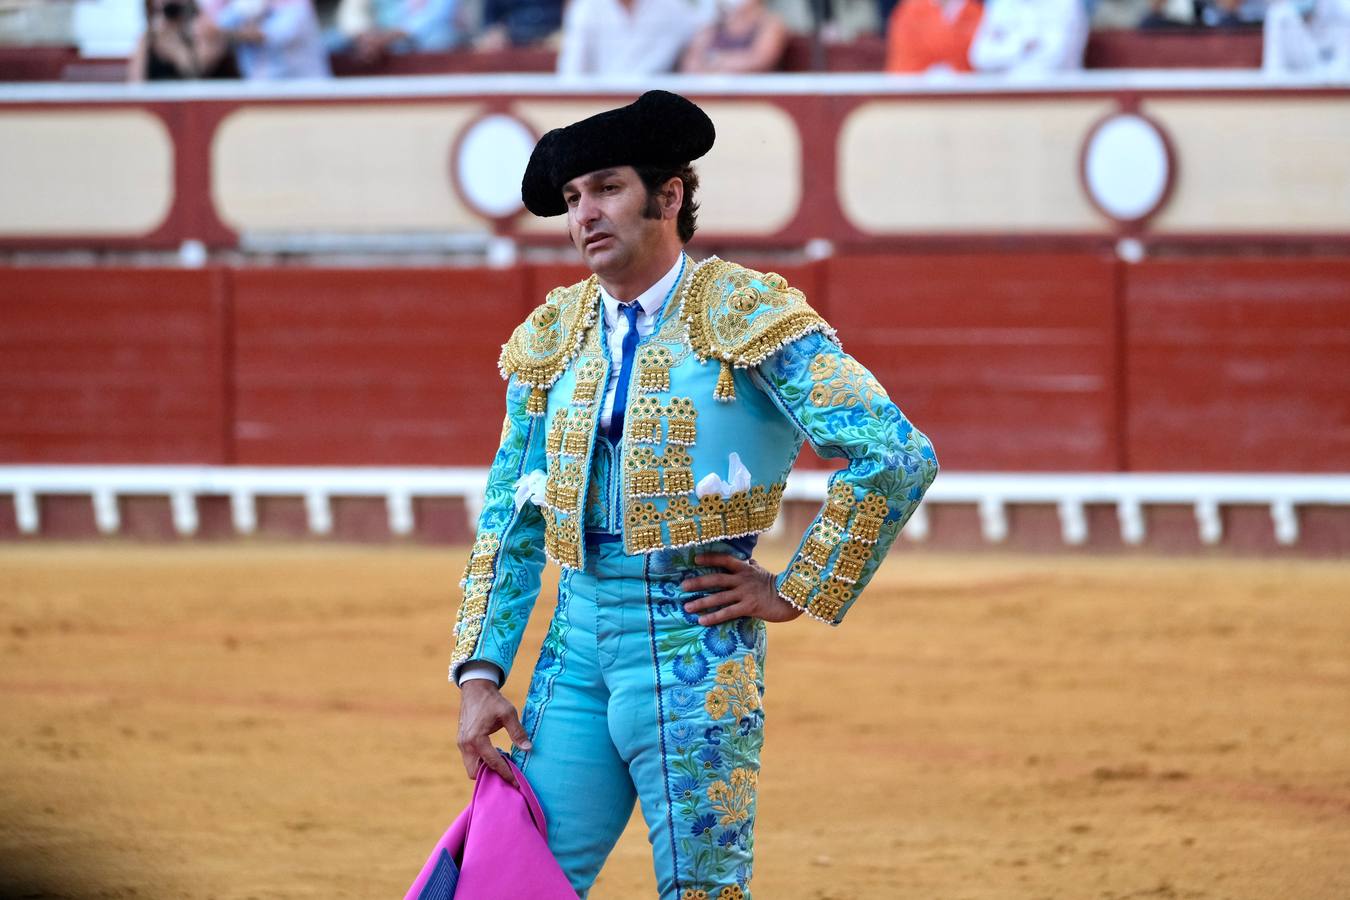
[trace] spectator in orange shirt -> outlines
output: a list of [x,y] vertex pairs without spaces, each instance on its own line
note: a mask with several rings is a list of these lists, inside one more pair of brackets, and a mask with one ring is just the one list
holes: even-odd
[[982,6],[974,0],[902,0],[891,15],[888,29],[886,71],[901,73],[919,73],[931,71],[972,71],[967,55],[982,14]]

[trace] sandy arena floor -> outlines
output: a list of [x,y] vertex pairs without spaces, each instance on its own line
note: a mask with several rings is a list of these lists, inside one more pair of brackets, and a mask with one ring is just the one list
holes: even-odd
[[[900,548],[840,630],[805,620],[771,629],[755,893],[761,900],[847,898],[1330,898],[1350,898],[1350,563],[916,555]],[[295,545],[187,547],[4,545],[0,560],[0,896],[100,898],[398,898],[470,790],[453,745],[457,695],[443,680],[462,550]],[[630,827],[592,895],[599,900],[652,896],[647,849],[641,828]],[[517,703],[544,624],[536,615],[512,687]]]

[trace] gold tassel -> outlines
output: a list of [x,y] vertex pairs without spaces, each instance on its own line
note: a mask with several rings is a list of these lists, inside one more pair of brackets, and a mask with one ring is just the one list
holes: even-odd
[[527,411],[529,415],[536,416],[541,416],[546,414],[548,393],[546,389],[536,386],[531,391],[527,403]]
[[714,398],[719,401],[726,402],[733,401],[736,397],[732,365],[729,361],[723,360],[714,393]]

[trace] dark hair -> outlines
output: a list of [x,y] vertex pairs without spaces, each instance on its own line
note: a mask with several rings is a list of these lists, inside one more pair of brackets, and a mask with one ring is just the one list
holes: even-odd
[[679,178],[683,185],[683,201],[677,217],[677,232],[682,242],[687,244],[697,229],[697,213],[700,205],[693,198],[699,186],[699,178],[692,166],[687,164],[677,167],[652,166],[648,165],[634,167],[648,192],[648,202],[643,214],[649,218],[659,218],[660,212],[655,193],[662,186],[672,178]]

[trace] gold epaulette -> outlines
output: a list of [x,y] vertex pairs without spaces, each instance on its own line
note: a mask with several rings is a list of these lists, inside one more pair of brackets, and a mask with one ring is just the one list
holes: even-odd
[[755,367],[789,343],[815,331],[833,337],[835,331],[807,302],[801,291],[793,288],[778,273],[763,273],[713,257],[702,263],[693,274],[684,299],[682,312],[693,349],[700,359],[720,361],[722,368],[714,395],[717,400],[730,401],[736,397],[732,369]]
[[514,377],[532,387],[527,406],[530,415],[544,415],[546,408],[548,390],[564,372],[578,353],[585,335],[597,320],[597,278],[593,276],[586,280],[570,286],[556,288],[549,293],[545,303],[536,308],[527,319],[514,330],[509,340],[503,346],[498,365],[504,379]]

